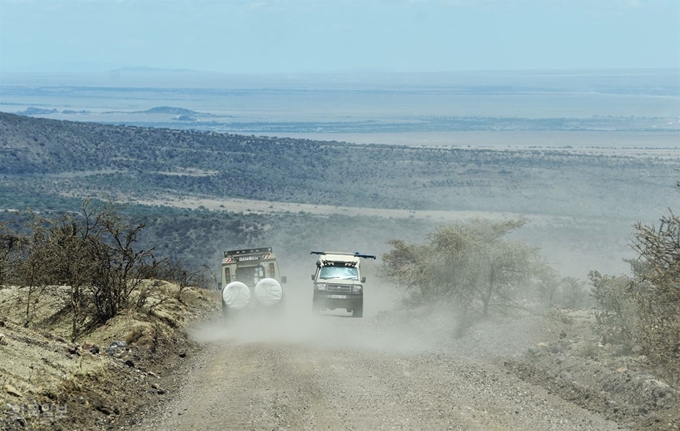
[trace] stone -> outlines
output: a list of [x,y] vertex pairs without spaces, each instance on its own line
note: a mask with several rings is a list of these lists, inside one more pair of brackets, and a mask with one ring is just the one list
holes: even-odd
[[7,393],[13,396],[18,397],[23,397],[23,395],[15,388],[11,385],[7,384],[3,386],[3,390]]

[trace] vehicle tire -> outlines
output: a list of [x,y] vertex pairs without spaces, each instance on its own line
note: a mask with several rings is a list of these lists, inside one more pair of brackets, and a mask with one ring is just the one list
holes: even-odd
[[222,300],[225,308],[235,310],[239,310],[247,307],[250,301],[251,297],[249,288],[243,283],[236,281],[238,282],[232,282],[225,286],[222,292]]
[[260,305],[261,304],[267,307],[271,307],[279,305],[283,298],[284,293],[281,284],[276,280],[272,278],[264,278],[258,282],[254,288],[254,295]]
[[362,318],[363,316],[363,304],[361,304],[353,309],[353,312],[352,317],[357,318]]
[[313,301],[312,312],[313,314],[318,315],[319,315],[321,311],[321,307],[317,301]]

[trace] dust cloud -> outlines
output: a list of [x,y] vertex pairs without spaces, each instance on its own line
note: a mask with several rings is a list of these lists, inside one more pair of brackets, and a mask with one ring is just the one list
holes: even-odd
[[[457,337],[459,328],[454,304],[443,303],[414,308],[405,306],[406,292],[380,276],[380,260],[362,260],[362,275],[368,277],[364,287],[364,318],[354,318],[343,309],[327,310],[316,316],[312,310],[313,283],[309,276],[314,272],[316,258],[306,249],[272,241],[278,256],[282,272],[289,280],[283,286],[286,297],[285,311],[280,313],[264,310],[233,315],[226,321],[220,317],[191,329],[190,334],[195,341],[203,343],[224,343],[233,345],[256,344],[292,345],[312,348],[365,350],[391,354],[450,353],[470,356],[514,357],[537,343],[550,337],[550,325],[539,315],[529,313],[519,316],[493,315],[487,321],[476,320],[462,338]],[[588,270],[607,267],[602,260],[593,257],[595,250],[589,248],[583,231],[573,231],[571,224],[560,227],[530,223],[517,233],[514,238],[541,247],[543,254],[562,276],[573,276],[583,281]],[[384,238],[401,237],[405,232],[384,232],[378,229],[361,238],[350,232],[331,232],[338,242],[327,241],[315,248],[322,249],[368,251],[379,256],[390,249]],[[588,257],[593,269],[571,256]],[[535,292],[526,292],[525,300],[538,303],[538,298],[529,297]],[[606,256],[620,255],[612,252]]]
[[[382,352],[409,353],[435,350],[441,346],[440,340],[432,340],[432,326],[430,322],[427,338],[423,336],[422,315],[415,320],[407,318],[409,313],[401,308],[404,292],[380,280],[373,267],[364,271],[368,279],[364,286],[364,318],[355,318],[343,309],[327,310],[318,315],[312,312],[312,301],[313,285],[308,273],[288,276],[288,282],[284,287],[286,298],[286,307],[284,313],[266,309],[235,314],[224,321],[221,317],[191,329],[189,333],[193,340],[203,343],[224,342],[238,344],[261,343],[325,348],[378,350]],[[447,328],[455,320],[450,316],[440,316],[435,319],[445,320]],[[450,332],[446,330],[443,338],[450,338]],[[429,321],[435,316],[428,316]],[[313,267],[309,268],[310,275]]]
[[369,280],[365,284],[365,313],[363,318],[354,318],[344,310],[327,310],[316,316],[312,311],[312,282],[308,274],[292,274],[284,288],[286,293],[286,308],[284,313],[258,312],[248,312],[233,316],[225,321],[220,317],[189,330],[192,340],[202,343],[217,343],[231,345],[264,344],[287,346],[291,345],[309,348],[370,351],[398,355],[447,353],[468,356],[514,357],[547,336],[551,330],[550,325],[538,316],[516,317],[479,323],[470,328],[463,339],[455,339],[457,320],[451,304],[443,303],[428,307],[406,308],[403,304],[405,293],[379,278],[376,273],[376,264],[372,263],[364,272]]

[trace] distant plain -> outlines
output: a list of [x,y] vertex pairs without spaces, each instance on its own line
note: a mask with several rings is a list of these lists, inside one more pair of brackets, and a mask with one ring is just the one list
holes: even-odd
[[[547,130],[564,124],[545,121],[570,119],[584,122],[579,126],[596,130],[680,130],[680,84],[677,79],[679,71],[674,69],[655,70],[441,73],[377,73],[249,75],[233,75],[178,71],[124,69],[103,73],[61,75],[47,74],[4,74],[0,82],[0,111],[19,112],[29,107],[58,110],[44,117],[83,121],[166,124],[210,130],[224,129],[261,130],[265,124],[275,132],[317,132],[308,128],[332,129],[333,125],[344,125],[341,130],[350,133],[400,127],[397,131],[422,132],[436,125],[437,131],[461,131],[481,124],[451,122],[453,118],[503,119],[503,130],[512,130],[524,121]],[[154,114],[142,112],[160,106],[179,107],[196,112],[195,122],[174,121],[172,115]]]

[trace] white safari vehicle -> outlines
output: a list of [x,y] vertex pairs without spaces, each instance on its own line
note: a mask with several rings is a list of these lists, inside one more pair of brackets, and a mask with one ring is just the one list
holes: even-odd
[[286,277],[281,275],[276,257],[272,251],[271,247],[256,248],[225,251],[221,264],[222,290],[222,307],[223,315],[226,319],[232,313],[248,310],[282,310],[285,305],[285,296],[282,285],[286,283]]
[[313,312],[318,313],[323,310],[332,310],[343,307],[347,312],[352,312],[352,317],[363,317],[363,301],[364,297],[363,286],[367,278],[361,276],[360,267],[361,259],[376,259],[375,255],[368,255],[357,252],[353,253],[314,251],[310,253],[319,256],[316,265],[316,271],[311,277],[314,283],[313,302]]

